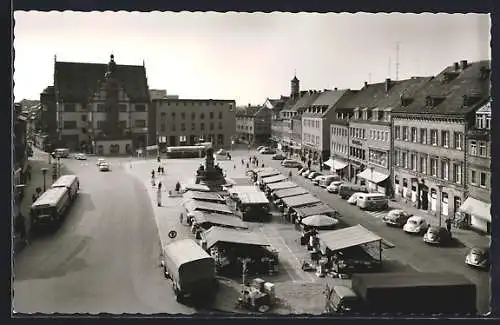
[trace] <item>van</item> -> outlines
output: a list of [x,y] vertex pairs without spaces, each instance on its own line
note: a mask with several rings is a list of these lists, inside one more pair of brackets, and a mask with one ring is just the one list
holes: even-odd
[[59,148],[55,150],[55,153],[56,157],[61,158],[68,158],[70,153],[70,150],[67,148]]
[[358,195],[357,201],[356,205],[360,208],[362,209],[373,210],[384,210],[388,208],[388,201],[387,197],[383,194],[379,193],[369,193],[365,194],[362,194]]
[[325,188],[329,185],[334,181],[340,181],[340,176],[335,174],[333,175],[327,175],[319,181],[319,186]]
[[364,193],[368,193],[366,187],[358,185],[352,184],[342,184],[339,188],[338,192],[339,196],[343,199],[347,199],[351,197],[353,193],[359,192]]

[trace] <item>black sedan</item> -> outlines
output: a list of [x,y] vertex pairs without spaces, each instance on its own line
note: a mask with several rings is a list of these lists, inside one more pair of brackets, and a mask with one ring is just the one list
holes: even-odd
[[387,215],[383,216],[382,220],[389,226],[392,226],[401,228],[405,225],[407,221],[407,220],[413,215],[401,209],[395,209],[388,212]]

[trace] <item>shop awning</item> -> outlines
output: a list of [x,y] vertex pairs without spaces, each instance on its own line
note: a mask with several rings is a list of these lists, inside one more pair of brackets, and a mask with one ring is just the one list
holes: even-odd
[[188,212],[197,211],[204,211],[217,212],[225,214],[233,214],[231,210],[227,205],[221,204],[202,201],[198,201],[191,199],[184,201],[184,205]]
[[365,179],[374,183],[379,183],[383,181],[389,177],[387,174],[379,172],[375,170],[371,170],[370,168],[366,168],[366,169],[359,173],[357,176]]
[[329,206],[323,203],[319,203],[319,204],[312,206],[300,208],[297,208],[296,211],[300,216],[304,217],[308,217],[308,216],[321,214],[332,215],[336,214],[336,211]]
[[278,190],[274,192],[274,194],[276,197],[281,199],[287,197],[291,197],[299,195],[301,195],[309,193],[307,190],[301,187],[294,187],[296,188],[282,189]]
[[202,238],[207,242],[207,248],[210,248],[219,242],[220,242],[249,245],[260,246],[270,246],[270,244],[266,238],[260,233],[234,229],[218,227],[215,226],[202,233]]
[[212,192],[211,192],[189,191],[183,194],[183,198],[186,200],[191,199],[195,200],[208,201],[212,201],[216,202],[225,203],[225,199],[223,197],[216,193]]
[[328,166],[333,169],[334,169],[334,160],[332,159],[330,159],[326,161],[325,160],[324,165]]
[[228,193],[231,195],[238,195],[238,197],[241,193],[252,192],[261,192],[259,188],[253,185],[249,186],[233,186],[233,187],[228,189]]
[[263,192],[246,192],[238,194],[238,199],[240,200],[241,204],[268,204],[269,202],[266,196]]
[[258,177],[260,180],[267,177],[271,177],[273,176],[280,175],[280,172],[276,170],[275,171],[260,173],[258,173]]
[[287,197],[282,199],[284,204],[288,207],[290,208],[294,208],[309,205],[311,205],[315,203],[321,202],[318,198],[313,195],[308,193],[308,194],[299,195],[297,196]]
[[282,189],[286,189],[298,187],[298,186],[296,183],[288,181],[282,181],[284,182],[280,182],[269,184],[266,186],[270,189],[268,190],[274,191]]
[[247,225],[239,218],[235,216],[221,214],[215,213],[207,213],[199,211],[195,211],[191,214],[198,224],[210,223],[215,226],[217,225],[222,226],[226,226],[235,228],[248,229]]
[[342,229],[325,232],[318,235],[319,239],[323,242],[326,247],[333,251],[336,251],[351,247],[360,246],[358,245],[366,244],[382,240],[382,238],[371,232],[362,226],[360,225],[354,226]]
[[285,181],[289,178],[288,177],[284,175],[280,174],[280,175],[273,176],[271,177],[267,177],[263,179],[262,178],[262,183],[265,184],[270,184]]
[[344,162],[339,160],[330,158],[330,159],[323,163],[328,166],[332,169],[335,170],[339,170],[345,168],[347,165],[348,164]]
[[490,212],[491,204],[482,201],[471,197],[468,197],[465,201],[460,207],[459,210],[466,213],[482,219],[491,222],[491,214]]

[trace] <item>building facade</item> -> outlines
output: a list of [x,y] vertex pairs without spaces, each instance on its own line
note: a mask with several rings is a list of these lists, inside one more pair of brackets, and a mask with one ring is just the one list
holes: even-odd
[[475,116],[475,123],[468,131],[466,135],[467,161],[466,165],[468,184],[468,196],[462,205],[459,209],[465,219],[473,228],[486,233],[491,234],[491,215],[490,211],[491,203],[491,179],[492,175],[491,170],[491,102],[489,101],[477,110]]
[[41,95],[42,110],[47,110],[50,125],[55,125],[55,134],[51,134],[50,138],[53,146],[62,147],[103,155],[108,154],[121,154],[132,153],[134,149],[146,146],[148,142],[148,113],[150,102],[145,66],[117,65],[112,54],[108,64],[61,62],[55,60],[54,75],[54,86],[46,89]]
[[328,160],[330,156],[330,125],[335,117],[334,105],[350,90],[325,90],[322,92],[318,92],[318,96],[309,106],[305,108],[302,114],[302,146],[306,156],[315,161],[323,162]]
[[296,113],[292,108],[294,105],[305,92],[300,92],[300,81],[295,75],[290,84],[290,97],[281,96],[279,109],[273,109],[273,112],[271,120],[271,140],[279,149],[288,151],[291,144],[292,132],[292,118]]
[[465,169],[467,165],[467,149],[465,139],[479,103],[488,98],[490,89],[489,77],[483,73],[484,69],[489,70],[489,62],[485,61],[470,63],[462,61],[447,68],[427,83],[414,96],[407,98],[403,106],[393,111],[394,163],[394,186],[397,199],[436,216],[441,224],[445,219],[454,217],[468,196],[467,187],[469,180]]
[[236,115],[236,136],[241,142],[256,145],[267,144],[271,135],[271,124],[272,110],[262,106],[253,106],[249,105],[237,110]]
[[190,99],[167,99],[152,100],[153,109],[156,113],[156,126],[159,146],[162,151],[171,146],[185,146],[194,145],[199,142],[212,142],[215,148],[224,148],[229,149],[236,134],[236,109],[234,100]]

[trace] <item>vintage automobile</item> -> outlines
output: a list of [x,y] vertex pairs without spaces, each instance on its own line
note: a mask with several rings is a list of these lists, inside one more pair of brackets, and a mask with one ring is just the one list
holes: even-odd
[[364,194],[363,192],[357,192],[353,194],[352,194],[347,201],[347,203],[351,204],[352,205],[356,205],[357,203],[358,196]]
[[401,228],[405,225],[407,221],[407,220],[413,215],[401,209],[393,209],[386,214],[388,215],[383,216],[382,219],[387,226],[392,226]]
[[299,162],[294,160],[288,159],[284,159],[281,164],[283,167],[292,168],[302,168],[302,164]]
[[322,174],[320,172],[314,171],[310,173],[307,176],[308,179],[310,180],[314,180],[317,176],[321,176]]
[[74,158],[77,160],[86,160],[87,158],[85,154],[81,153],[76,153],[78,154],[75,154]]
[[485,247],[473,247],[468,253],[465,258],[465,263],[469,266],[480,269],[488,269],[490,265],[490,259],[489,248]]
[[99,164],[99,171],[110,171],[110,167],[109,163],[105,162],[103,162]]
[[267,147],[262,149],[258,152],[261,154],[276,154],[276,150]]
[[417,234],[421,234],[425,232],[429,226],[425,219],[423,217],[419,216],[413,216],[408,219],[406,223],[403,227],[403,229],[406,233]]
[[281,153],[277,153],[272,156],[272,160],[285,160],[286,158],[286,156]]
[[326,188],[326,190],[330,193],[338,193],[340,186],[345,182],[341,181],[332,181]]
[[452,239],[451,233],[445,228],[444,227],[430,226],[427,230],[423,237],[423,241],[428,244],[437,245],[446,245],[450,243]]

